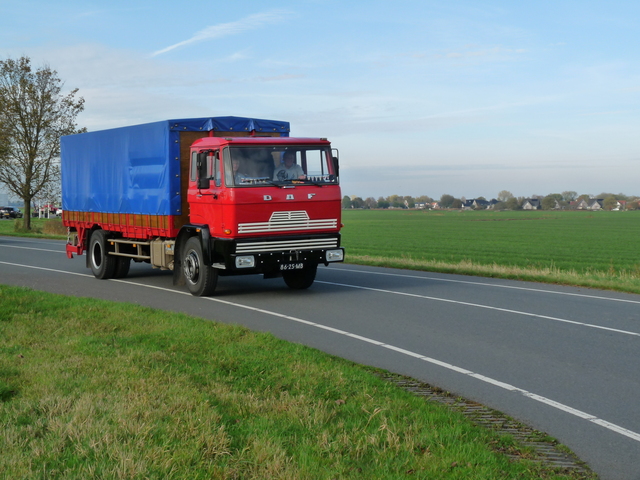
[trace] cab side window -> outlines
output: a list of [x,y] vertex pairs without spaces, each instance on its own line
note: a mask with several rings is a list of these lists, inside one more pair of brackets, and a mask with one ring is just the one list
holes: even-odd
[[195,182],[197,179],[197,152],[193,151],[192,154],[190,168],[190,181]]
[[212,159],[213,161],[213,171],[211,175],[215,182],[215,186],[221,186],[221,161],[219,151],[216,151]]

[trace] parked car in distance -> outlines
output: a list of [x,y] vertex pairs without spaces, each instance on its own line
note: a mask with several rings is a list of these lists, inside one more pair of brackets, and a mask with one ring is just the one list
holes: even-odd
[[12,219],[18,218],[22,218],[22,212],[12,207],[6,207],[2,206],[4,207],[0,207],[0,219],[7,219],[14,218]]

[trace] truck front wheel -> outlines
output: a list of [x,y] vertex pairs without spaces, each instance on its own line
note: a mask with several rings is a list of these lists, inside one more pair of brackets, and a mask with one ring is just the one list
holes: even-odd
[[116,258],[107,254],[107,236],[104,230],[96,230],[91,234],[89,247],[90,265],[92,272],[97,279],[108,279],[113,277],[116,266]]
[[307,289],[312,285],[315,279],[317,271],[317,265],[307,265],[303,270],[288,270],[282,272],[283,279],[288,287],[297,290]]
[[182,262],[184,275],[188,289],[194,296],[207,296],[212,295],[216,287],[218,274],[216,270],[210,266],[203,264],[203,257],[202,246],[198,237],[191,237],[186,243],[184,249],[184,254]]

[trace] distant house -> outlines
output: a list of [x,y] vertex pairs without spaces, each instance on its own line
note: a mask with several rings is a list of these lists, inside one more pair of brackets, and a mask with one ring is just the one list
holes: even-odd
[[582,199],[578,202],[576,202],[575,209],[580,210],[585,210],[589,208],[589,203],[584,199]]
[[468,200],[464,199],[466,200],[462,200],[462,204],[461,208],[464,210],[470,210],[474,208],[474,200]]
[[617,201],[616,207],[615,207],[611,210],[614,211],[626,210],[627,201],[621,200],[619,201]]
[[523,211],[524,210],[536,210],[541,209],[541,203],[539,199],[531,199],[531,198],[525,200],[522,206]]
[[474,209],[487,209],[490,205],[489,201],[482,199],[474,199],[473,202]]
[[604,199],[592,199],[589,204],[587,208],[587,209],[596,211],[601,210],[603,209],[604,203]]
[[488,209],[492,208],[498,201],[494,199],[490,201],[483,199],[470,199],[468,200],[463,200],[461,208],[464,210],[475,210]]

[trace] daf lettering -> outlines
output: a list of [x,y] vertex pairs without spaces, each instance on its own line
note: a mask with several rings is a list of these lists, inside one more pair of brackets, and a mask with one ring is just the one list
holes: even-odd
[[287,200],[295,200],[294,195],[292,194],[287,194],[286,199]]
[[272,200],[272,196],[270,195],[264,195],[263,198],[265,201],[269,201]]
[[308,199],[311,199],[317,194],[313,193],[309,193],[308,195]]

